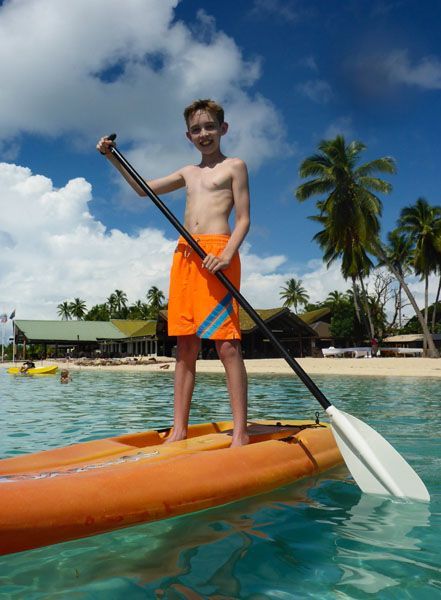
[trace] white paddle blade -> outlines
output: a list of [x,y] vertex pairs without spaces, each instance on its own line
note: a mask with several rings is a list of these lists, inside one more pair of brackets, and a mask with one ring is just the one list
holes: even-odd
[[384,495],[391,495],[396,497],[430,501],[430,496],[426,487],[418,475],[397,451],[384,438],[368,425],[355,417],[342,411],[331,405],[326,411],[330,417],[332,428],[337,444],[351,474],[363,492]]

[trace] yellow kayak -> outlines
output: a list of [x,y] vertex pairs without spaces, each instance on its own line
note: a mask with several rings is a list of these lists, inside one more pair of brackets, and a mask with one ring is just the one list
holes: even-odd
[[41,367],[29,368],[28,370],[24,371],[21,370],[21,367],[11,367],[6,371],[11,374],[36,375],[44,375],[55,374],[58,369],[58,366],[47,366],[45,367]]

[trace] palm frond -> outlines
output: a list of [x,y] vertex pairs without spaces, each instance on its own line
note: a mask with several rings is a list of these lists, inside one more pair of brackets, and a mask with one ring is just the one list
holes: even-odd
[[381,157],[383,158],[376,159],[366,163],[360,166],[355,170],[354,174],[356,177],[360,177],[369,176],[373,173],[378,172],[392,174],[396,174],[397,171],[396,162],[392,157]]

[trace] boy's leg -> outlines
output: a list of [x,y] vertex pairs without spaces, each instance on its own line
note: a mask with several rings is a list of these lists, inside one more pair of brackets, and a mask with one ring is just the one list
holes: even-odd
[[195,335],[177,336],[177,355],[174,380],[174,424],[172,433],[166,442],[170,442],[185,439],[187,434],[190,407],[195,381],[195,365],[200,347],[200,339]]
[[238,446],[247,444],[249,441],[249,437],[247,433],[247,375],[242,356],[241,344],[239,340],[216,340],[216,347],[219,357],[225,368],[234,424],[233,438],[231,446]]

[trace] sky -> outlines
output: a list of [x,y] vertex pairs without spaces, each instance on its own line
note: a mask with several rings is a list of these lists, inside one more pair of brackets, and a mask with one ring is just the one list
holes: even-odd
[[[118,147],[144,177],[153,179],[199,159],[186,138],[182,109],[196,98],[211,97],[224,104],[229,131],[222,141],[224,153],[246,160],[250,175],[252,227],[241,249],[243,269],[242,292],[257,309],[280,306],[279,292],[289,278],[300,279],[313,302],[323,300],[331,290],[345,291],[350,285],[342,279],[338,263],[327,269],[313,237],[318,225],[307,218],[316,213],[315,198],[300,204],[294,197],[301,160],[315,152],[320,141],[341,134],[349,141],[361,140],[366,146],[362,162],[388,155],[397,160],[398,174],[388,177],[394,191],[383,198],[382,236],[395,227],[401,209],[423,196],[432,204],[441,204],[439,143],[441,104],[441,3],[437,0],[292,0],[262,0],[210,2],[199,0],[76,0],[68,3],[55,0],[9,0],[0,2],[0,268],[0,313],[16,311],[16,319],[57,319],[57,304],[80,296],[88,306],[103,302],[116,289],[125,290],[130,303],[143,298],[153,284],[168,294],[168,272],[177,234],[151,202],[137,196],[94,147],[100,135],[117,132]],[[182,221],[185,199],[181,191],[162,198]],[[411,287],[422,305],[423,283],[411,279]],[[436,291],[432,281],[431,300]]]

